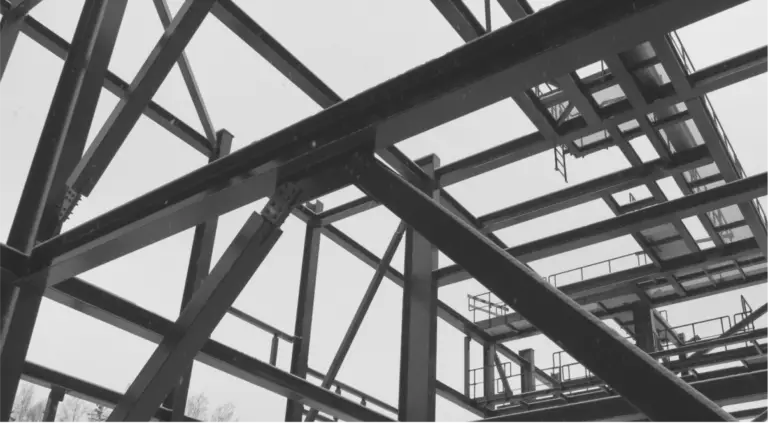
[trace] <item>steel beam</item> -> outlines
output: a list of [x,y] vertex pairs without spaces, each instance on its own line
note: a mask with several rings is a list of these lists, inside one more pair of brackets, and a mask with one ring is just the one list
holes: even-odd
[[[59,217],[51,212],[52,206],[51,202],[64,187],[61,176],[81,152],[93,117],[93,112],[101,91],[99,85],[110,59],[126,5],[126,0],[121,0],[105,4],[88,0],[83,7],[73,39],[73,50],[66,60],[59,79],[9,234],[8,244],[22,252],[29,254],[38,241],[52,236],[50,220]],[[38,284],[31,284],[15,290],[7,288],[8,283],[2,290],[3,325],[0,352],[0,420],[8,420],[41,302],[43,288]],[[16,277],[23,277],[28,269],[26,263],[17,269]]]
[[[120,399],[122,394],[77,378],[31,362],[25,362],[23,370],[23,378],[29,382],[37,385],[50,388],[52,392],[60,389],[65,391],[68,396],[75,397],[99,405],[101,405],[112,408]],[[153,417],[160,421],[177,421],[172,419],[170,410],[163,408],[159,408],[155,413]],[[187,416],[183,416],[183,420],[178,421],[198,421]],[[46,421],[55,421],[53,420],[43,420]],[[55,410],[53,414],[55,417]]]
[[[209,274],[218,222],[216,217],[195,227],[193,240],[183,293],[181,301],[180,312],[182,312],[191,299],[195,291],[199,288],[203,281]],[[179,383],[171,392],[164,402],[164,406],[172,411],[172,421],[179,421],[183,418],[186,407],[190,380],[192,373],[191,365],[182,375]],[[209,161],[213,161],[230,153],[233,137],[231,133],[221,129],[216,135],[216,151]],[[163,0],[156,0],[156,7],[164,6],[167,13],[167,6]],[[164,16],[161,11],[160,15]]]
[[[640,282],[660,279],[665,274],[671,274],[699,269],[706,267],[712,268],[717,264],[739,259],[760,253],[759,247],[753,239],[747,239],[728,244],[723,247],[677,257],[666,261],[660,269],[650,264],[594,278],[560,287],[560,291],[581,305],[585,305],[623,296],[632,293],[631,285]],[[491,327],[508,324],[512,324],[525,319],[517,313],[502,316],[479,322],[483,327]],[[697,278],[699,274],[695,273],[679,279],[678,283]]]
[[183,372],[188,369],[197,353],[204,345],[229,308],[264,260],[282,233],[280,227],[296,203],[298,192],[295,186],[282,186],[260,214],[253,213],[202,284],[194,293],[174,325],[173,333],[163,339],[109,417],[110,421],[129,421],[148,420],[179,379]]
[[21,23],[33,8],[43,1],[41,0],[22,0],[17,2],[6,14],[5,12],[1,21],[0,19],[0,39],[2,39],[2,43],[0,43],[0,81],[3,76],[18,37],[20,31]]
[[[396,230],[382,257],[381,261],[376,268],[372,279],[365,293],[337,351],[321,383],[321,387],[328,389],[332,385],[336,378],[346,356],[362,324],[364,318],[383,280],[385,271],[390,265],[392,259],[403,237],[406,228],[404,223],[401,223]],[[312,422],[317,415],[317,410],[311,408],[306,416],[305,421]]]
[[[564,134],[559,138],[565,143],[599,130],[664,108],[742,81],[766,72],[766,48],[762,47],[740,55],[694,73],[689,76],[694,89],[684,94],[676,93],[671,83],[661,87],[658,94],[662,97],[651,104],[645,104],[637,113],[628,100],[624,100],[600,112],[604,122],[600,127],[590,127],[585,124],[564,124]],[[507,142],[500,145],[449,164],[439,169],[435,175],[440,186],[445,187],[551,149],[552,145],[544,137],[541,133],[537,132]],[[377,202],[369,197],[364,197],[329,210],[323,214],[324,223],[332,223],[378,206]],[[549,106],[566,100],[562,94],[557,101],[549,101],[549,96],[542,99]],[[674,120],[655,122],[653,127],[659,129]],[[587,85],[591,93],[607,87],[602,85],[591,86]],[[627,138],[642,135],[642,131],[638,129],[633,135],[626,134]]]
[[464,409],[480,417],[485,417],[485,411],[478,405],[476,401],[470,399],[466,396],[455,390],[442,382],[438,381],[436,382],[437,390],[437,394],[443,398]]
[[91,192],[126,139],[151,99],[157,91],[210,10],[216,0],[187,0],[181,7],[159,41],[150,53],[147,59],[137,73],[128,90],[131,94],[120,101],[108,118],[68,180],[68,186],[79,196],[88,196]]
[[[185,53],[183,51],[179,56],[178,65],[199,118],[204,131],[208,139],[212,144],[216,142],[216,136],[213,124],[209,115],[190,65]],[[171,25],[171,13],[166,0],[153,0],[154,5],[163,26],[165,30]]]
[[521,389],[523,393],[528,392],[535,391],[536,387],[535,385],[534,370],[535,367],[534,362],[534,349],[526,349],[519,352],[521,356],[527,360],[527,364],[521,367]]
[[42,421],[47,422],[54,422],[60,402],[64,399],[65,390],[59,386],[52,386],[49,393],[46,403],[45,407]]
[[[561,233],[507,249],[509,254],[523,261],[533,261],[622,236],[660,225],[676,218],[681,218],[747,201],[757,197],[766,195],[766,172],[698,193],[673,200],[637,211]],[[452,265],[438,270],[438,276],[443,285],[459,282],[469,278],[469,274],[457,265]]]
[[[699,417],[714,420],[731,420],[730,416],[705,397],[688,386],[637,348],[618,336],[601,322],[504,251],[494,245],[481,234],[458,219],[370,156],[359,155],[349,166],[357,186],[384,204],[396,215],[416,228],[450,258],[468,268],[476,279],[504,302],[511,305],[573,356],[651,418],[668,420]],[[655,387],[653,395],[649,395],[645,387],[651,385]]]
[[[435,420],[436,390],[437,318],[437,284],[433,274],[438,262],[438,249],[414,228],[409,226],[405,234],[405,263],[404,267],[405,281],[403,288],[402,327],[400,359],[399,412],[398,416],[400,421],[431,421]],[[422,167],[430,177],[439,166],[439,159],[432,155],[429,162]],[[436,188],[426,191],[426,195],[439,201],[439,193]]]
[[470,387],[471,355],[471,337],[465,335],[464,342],[464,396],[469,397],[470,395]]
[[[306,228],[303,253],[295,322],[294,335],[296,339],[292,344],[292,355],[290,367],[290,373],[305,380],[307,376],[311,337],[317,273],[320,250],[321,231],[318,219],[312,219],[307,223]],[[288,397],[285,416],[285,421],[302,421],[304,407],[301,403]],[[316,210],[322,212],[322,204],[318,203]]]
[[[255,189],[270,180],[279,170],[279,180],[300,175],[313,165],[376,142],[376,148],[382,148],[498,101],[512,92],[525,89],[539,82],[544,68],[555,75],[590,63],[605,54],[629,48],[645,40],[651,31],[662,32],[686,25],[738,4],[742,0],[732,0],[705,4],[693,9],[683,0],[667,0],[621,1],[591,0],[586,3],[569,1],[556,4],[513,25],[505,27],[339,104],[214,163],[210,164],[39,246],[40,253],[63,266],[63,261],[76,260],[82,264],[57,275],[54,280],[74,271],[81,272],[92,266],[118,257],[195,225],[213,214],[221,214],[270,194],[269,189]],[[99,255],[85,260],[95,242],[103,246],[128,236],[133,242],[118,242],[119,248],[101,249]],[[376,128],[375,134],[371,131],[355,132],[365,128]],[[570,54],[578,47],[581,54]]]
[[[378,421],[387,421],[389,418],[370,409],[340,397],[315,385],[215,341],[209,339],[195,359],[218,370],[283,396],[299,397],[306,404],[347,420]],[[46,296],[52,300],[153,343],[160,343],[164,337],[174,332],[173,322],[74,277],[46,291]],[[0,262],[6,265],[24,261],[24,255],[0,243]],[[366,394],[371,403],[390,411],[397,413],[395,408],[372,398]],[[366,395],[337,380],[337,385],[356,395]],[[322,379],[324,374],[308,369],[312,375]]]
[[20,2],[11,8],[10,13],[8,13],[8,17],[12,20],[19,20],[25,17],[38,5],[44,1],[42,0],[21,0]]
[[[720,335],[718,338],[726,338],[738,333],[764,315],[768,309],[768,303],[767,303],[755,310],[739,322],[735,324]],[[695,352],[689,356],[690,359],[707,354],[712,349],[704,349]]]
[[327,86],[286,49],[231,0],[219,0],[210,11],[214,16],[250,47],[265,59],[277,70],[287,78],[297,87],[323,108],[327,108],[341,101],[340,97]]
[[648,353],[654,352],[656,348],[655,337],[656,332],[654,324],[655,320],[652,315],[654,310],[648,305],[638,301],[633,308],[633,316],[634,336],[636,341],[636,345],[642,350]]
[[[443,302],[438,300],[438,317],[459,331],[469,336],[477,342],[483,344],[487,342],[491,339],[475,324]],[[323,227],[323,232],[325,236],[375,270],[378,266],[381,260],[361,245],[336,228],[330,225]],[[390,266],[385,272],[385,276],[390,280],[402,288],[404,284],[405,277],[398,271]]]
[[[549,396],[553,396],[556,402],[565,402],[566,398],[573,402],[583,401],[596,398],[577,394],[592,386],[594,392],[598,392],[598,398],[613,395],[611,391],[604,389],[598,391],[594,390],[598,386],[605,387],[604,383],[593,375],[569,380],[563,383],[563,390],[548,389],[525,393],[506,398],[497,397],[489,405],[496,406],[506,403],[512,403],[525,400],[528,404],[522,408],[491,411],[491,416],[511,414],[513,412],[539,410],[553,405],[552,401],[545,399]],[[719,357],[703,362],[702,360],[681,362],[675,366],[678,370],[710,365],[712,363],[726,364],[735,363],[743,359],[756,354],[754,349],[748,348],[739,348],[736,354],[730,351],[719,353]],[[681,377],[686,382],[706,380],[726,376],[750,372],[749,368],[744,366],[738,366]],[[705,348],[711,344],[708,340],[701,343],[690,344],[685,347],[672,350],[660,351],[650,354],[655,359],[660,359],[678,354],[682,351],[693,351]],[[734,344],[758,338],[765,338],[765,330],[731,338],[728,342],[718,342],[719,346]],[[566,397],[556,395],[564,391],[570,394]]]
[[485,234],[495,231],[598,199],[611,194],[629,189],[633,187],[705,165],[713,162],[705,146],[696,148],[676,154],[668,160],[659,159],[604,176],[543,196],[490,213],[478,218]]
[[[143,112],[146,116],[178,138],[201,153],[207,156],[211,155],[213,148],[212,144],[202,135],[197,132],[182,120],[154,102],[150,102]],[[62,60],[66,59],[71,47],[68,42],[31,17],[26,17],[23,21],[21,31],[30,38]],[[107,72],[103,84],[106,89],[119,98],[124,98],[128,97],[129,84],[111,72]],[[6,13],[5,2],[1,3],[3,13]]]
[[495,375],[494,371],[496,355],[496,345],[492,343],[483,345],[483,397],[485,401],[490,400],[495,394]]
[[[627,421],[646,417],[651,420],[656,420],[651,416],[645,416],[634,408],[627,399],[618,396],[610,397],[535,410],[490,418],[483,421],[573,421],[608,420]],[[691,386],[706,396],[712,401],[722,405],[726,405],[763,400],[768,389],[767,377],[768,373],[764,370],[737,375],[692,382]],[[687,410],[680,410],[681,414],[680,420],[689,421],[693,420],[692,413],[686,414]],[[728,414],[729,420],[734,419]]]

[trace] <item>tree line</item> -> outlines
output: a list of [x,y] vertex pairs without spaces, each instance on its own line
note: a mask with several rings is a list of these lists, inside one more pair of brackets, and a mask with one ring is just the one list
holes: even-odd
[[[83,421],[100,422],[106,421],[112,410],[102,405],[95,405],[78,398],[66,395],[64,400],[60,404],[56,414],[55,421],[68,422]],[[185,411],[186,416],[202,421],[225,422],[233,422],[238,421],[235,406],[229,402],[216,406],[209,415],[210,402],[204,393],[198,393],[188,398]],[[36,390],[35,385],[22,381],[16,396],[12,410],[10,421],[27,422],[42,421],[44,414],[47,398],[38,401],[34,401]]]

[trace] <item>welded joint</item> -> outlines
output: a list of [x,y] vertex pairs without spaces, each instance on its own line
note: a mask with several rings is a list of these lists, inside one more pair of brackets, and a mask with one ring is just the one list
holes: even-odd
[[298,202],[301,191],[297,185],[293,183],[284,183],[278,187],[270,199],[261,212],[261,216],[266,220],[276,226],[280,226],[287,218],[290,214],[293,208]]

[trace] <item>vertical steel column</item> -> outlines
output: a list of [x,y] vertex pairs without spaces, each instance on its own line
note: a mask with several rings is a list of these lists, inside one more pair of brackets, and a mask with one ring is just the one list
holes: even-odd
[[636,344],[639,348],[648,353],[655,351],[655,320],[653,314],[653,309],[648,305],[642,302],[638,302],[633,305],[633,323],[635,334]]
[[150,420],[163,400],[178,383],[183,373],[190,367],[197,353],[209,339],[211,334],[264,260],[282,233],[280,227],[298,201],[299,189],[292,185],[281,185],[260,214],[254,213],[248,219],[208,276],[193,296],[178,318],[170,335],[165,336],[109,417],[109,421],[133,421]]
[[[293,346],[290,372],[299,377],[306,379],[308,368],[308,360],[311,337],[311,330],[315,291],[320,242],[322,234],[320,219],[314,218],[307,222],[300,283],[294,334],[297,339],[293,341]],[[301,421],[303,414],[303,405],[299,402],[289,398],[286,405],[285,421]],[[315,213],[321,213],[323,208],[322,203],[318,202],[312,208]]]
[[471,355],[470,353],[471,349],[471,336],[465,336],[464,343],[464,392],[465,396],[470,397],[470,383],[471,359],[470,361]]
[[[399,421],[435,421],[436,387],[436,344],[437,322],[437,282],[433,275],[438,263],[438,249],[411,226],[406,229],[405,256],[402,319],[400,379],[399,396]],[[426,174],[432,177],[439,164],[438,156],[431,155],[422,167]],[[439,201],[438,189],[426,193],[429,197]]]
[[[380,286],[385,274],[398,247],[406,229],[406,224],[401,222],[390,241],[369,285],[364,295],[344,337],[321,384],[322,388],[329,388],[334,381],[349,350],[368,310]],[[316,409],[310,409],[306,417],[305,421],[310,422],[316,418],[318,413]]]
[[[21,19],[14,19],[10,11],[9,11],[0,22],[0,82],[2,82],[5,70],[8,66],[8,61],[11,60],[11,55],[21,32]],[[11,0],[11,11],[15,7],[24,0]]]
[[[49,220],[58,217],[49,213],[58,191],[64,189],[64,173],[73,167],[82,151],[101,91],[101,86],[114,46],[126,5],[126,0],[103,2],[88,0],[83,7],[73,39],[72,46],[63,67],[8,237],[8,245],[26,254],[30,254],[37,241],[46,239],[54,234],[47,231]],[[8,421],[41,302],[44,286],[27,286],[23,289],[13,289],[4,284],[2,306],[2,341],[0,345],[0,420]]]
[[492,343],[488,343],[482,347],[484,353],[483,358],[483,381],[484,397],[486,401],[490,401],[495,393],[495,375],[494,370],[496,354],[496,345]]
[[501,380],[504,391],[505,396],[512,395],[512,391],[503,366],[498,354],[495,354],[494,359],[495,366]]
[[535,390],[535,357],[533,349],[520,350],[519,355],[527,361],[521,364],[521,389],[523,393],[527,392],[531,392]]
[[64,388],[57,386],[53,386],[50,391],[45,407],[42,422],[54,422],[57,413],[58,407],[60,403],[63,399],[65,392]]
[[[215,218],[196,226],[193,241],[185,284],[181,302],[180,311],[183,311],[195,292],[203,281],[209,274],[218,220]],[[192,369],[191,365],[183,374],[179,383],[164,401],[164,405],[172,411],[172,421],[183,421],[184,417]],[[215,151],[208,162],[212,162],[230,153],[233,138],[232,134],[225,130],[220,130],[216,135],[217,141]]]
[[278,352],[279,346],[279,337],[276,335],[274,335],[271,344],[270,355],[269,364],[273,366],[276,366]]

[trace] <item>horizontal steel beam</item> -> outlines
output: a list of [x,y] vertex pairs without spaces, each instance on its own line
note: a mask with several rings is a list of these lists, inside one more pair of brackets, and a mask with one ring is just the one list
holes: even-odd
[[[214,216],[222,214],[271,194],[277,184],[317,173],[313,166],[373,144],[380,149],[501,100],[511,93],[524,90],[541,82],[542,69],[557,76],[595,61],[602,55],[622,51],[640,43],[653,34],[666,32],[684,26],[741,3],[737,0],[706,3],[691,9],[685,0],[591,0],[562,2],[446,54],[229,155],[46,242],[35,248],[41,260],[52,262],[49,284],[65,279],[191,227]],[[346,185],[347,181],[336,181],[335,189]]]
[[[31,362],[25,362],[23,370],[23,378],[29,382],[43,387],[50,388],[60,387],[65,389],[67,395],[79,398],[92,403],[112,408],[122,398],[123,394],[48,368]],[[171,421],[171,410],[162,407],[157,410],[154,417],[161,421]],[[184,421],[194,422],[198,420],[185,416]]]
[[[768,329],[759,329],[724,338],[714,339],[692,343],[681,347],[651,353],[650,356],[656,359],[676,356],[693,351],[698,351],[710,348],[714,348],[737,344],[765,338],[768,334]],[[593,376],[576,379],[572,379],[564,382],[562,388],[540,390],[516,395],[491,402],[493,404],[523,400],[528,401],[535,398],[539,398],[554,394],[560,391],[577,391],[602,382]],[[757,354],[753,347],[748,348],[741,348],[739,352],[734,355],[730,353],[726,356],[720,355],[711,361],[721,364],[738,361],[742,358]],[[676,370],[687,370],[692,368],[705,366],[709,363],[703,363],[699,360],[692,360],[688,359],[677,362]],[[701,380],[706,377],[691,375],[696,380]]]
[[[620,396],[611,397],[531,411],[493,417],[483,421],[577,421],[606,420],[626,421],[646,417]],[[691,386],[721,406],[764,400],[768,391],[768,371],[760,370],[754,372],[700,381],[691,382]]]
[[[762,173],[705,191],[669,201],[634,212],[544,238],[507,249],[508,253],[519,260],[526,261],[533,261],[654,227],[666,223],[672,219],[677,219],[747,201],[767,194],[766,173]],[[442,286],[462,281],[471,277],[456,264],[438,270],[436,275]]]
[[476,401],[471,399],[442,382],[438,381],[436,382],[437,394],[443,398],[464,409],[474,414],[479,417],[485,417],[486,415],[484,410]]
[[[34,270],[20,284],[41,279],[45,279],[48,286],[50,286],[165,238],[168,234],[177,233],[182,228],[186,229],[200,223],[201,216],[207,219],[215,217],[235,203],[244,206],[251,202],[251,195],[271,195],[276,187],[277,173],[271,168],[252,173],[250,178],[245,178],[248,182],[234,184],[234,190],[226,190],[216,193],[202,192],[188,198],[172,207],[168,206],[173,200],[168,199],[162,202],[155,195],[162,193],[162,189],[151,192],[149,196],[155,198],[151,202],[151,207],[154,211],[151,218],[142,220],[140,224],[132,224],[113,233],[115,237],[105,243],[97,242],[82,246],[69,254],[58,255],[58,259],[50,260],[49,256],[41,249],[32,254],[38,261],[33,260]],[[303,201],[313,199],[331,192],[347,183],[349,178],[344,173],[334,169],[313,169],[306,169],[307,174],[313,174],[314,178],[304,178],[300,184],[302,191]],[[136,206],[135,201],[123,206],[128,212]],[[177,191],[174,197],[179,198],[187,193]],[[186,209],[186,213],[179,214],[180,209]],[[213,162],[218,163],[225,158]],[[54,251],[58,248],[51,246]]]
[[569,208],[656,180],[711,163],[712,159],[704,145],[673,155],[670,161],[659,159],[604,176],[549,194],[487,214],[478,218],[483,228],[483,232],[495,231]]
[[[670,82],[662,86],[656,94],[660,98],[635,114],[642,115],[669,107],[669,106],[728,86],[766,72],[766,47],[762,47],[694,72],[689,76],[693,89],[683,94],[677,93]],[[435,177],[440,186],[445,187],[549,150],[552,146],[540,132],[532,133],[446,165],[436,171]],[[559,142],[563,144],[596,131],[634,118],[633,105],[627,100],[623,100],[600,112],[606,122],[597,127],[586,126],[586,122],[579,123],[578,119],[565,125]],[[375,200],[366,196],[325,211],[322,215],[324,223],[332,223],[379,206]],[[658,129],[668,124],[691,117],[686,111],[677,117],[656,122],[652,126]],[[643,135],[642,129],[638,128],[624,135],[628,139]],[[592,87],[591,93],[608,87],[603,84]],[[542,100],[549,106],[560,101],[547,102],[546,97]],[[639,202],[632,207],[648,206]],[[567,100],[562,96],[561,101]]]
[[[150,119],[204,155],[209,156],[213,155],[213,147],[203,135],[199,133],[190,126],[164,108],[154,102],[150,102],[143,112]],[[21,28],[22,32],[43,47],[61,59],[65,60],[71,46],[66,41],[34,18],[28,16],[23,19]],[[123,99],[128,95],[129,84],[108,70],[104,82],[104,87],[118,98]],[[6,13],[4,1],[2,11]]]
[[[637,284],[652,280],[661,280],[665,274],[670,274],[709,267],[732,260],[760,253],[760,249],[753,238],[727,244],[720,248],[701,251],[672,259],[666,262],[661,269],[653,265],[647,265],[602,276],[560,287],[560,291],[582,306],[613,299],[636,293]],[[736,288],[732,285],[720,284],[714,288],[709,287],[701,290],[691,290],[684,298],[676,295],[662,298],[655,298],[653,303],[654,307],[664,306],[720,293]],[[510,314],[478,322],[479,327],[490,328],[509,324],[513,325],[526,319],[518,313]],[[535,335],[539,333],[536,327],[496,339],[496,341],[506,341]],[[620,307],[606,312],[598,310],[594,314],[601,318],[613,317],[629,309]],[[737,288],[759,283],[765,279],[759,274],[755,279],[747,278],[743,285],[736,285]],[[680,283],[699,277],[700,271],[677,279]],[[670,283],[666,280],[650,286],[661,287]]]
[[[368,420],[385,421],[389,418],[338,396],[315,385],[215,341],[209,339],[195,359],[230,375],[262,387],[283,396],[292,396],[299,399],[306,404],[327,413],[351,420]],[[154,343],[161,342],[163,337],[173,332],[173,322],[79,279],[73,278],[45,291],[45,297]],[[12,262],[17,260],[21,254],[7,247],[2,246],[4,266],[7,258]]]

